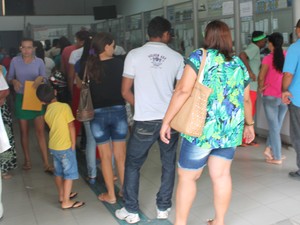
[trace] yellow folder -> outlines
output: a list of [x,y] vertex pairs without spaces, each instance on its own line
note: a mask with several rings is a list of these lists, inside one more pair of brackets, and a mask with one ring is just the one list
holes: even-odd
[[38,111],[42,110],[42,105],[41,101],[37,98],[36,94],[36,90],[33,86],[34,81],[25,81],[24,92],[22,107],[23,110],[29,110]]

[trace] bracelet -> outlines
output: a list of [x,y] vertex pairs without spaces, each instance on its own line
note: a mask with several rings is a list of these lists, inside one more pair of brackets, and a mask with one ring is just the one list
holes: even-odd
[[250,123],[245,122],[245,125],[248,126],[252,126],[256,123],[254,121]]

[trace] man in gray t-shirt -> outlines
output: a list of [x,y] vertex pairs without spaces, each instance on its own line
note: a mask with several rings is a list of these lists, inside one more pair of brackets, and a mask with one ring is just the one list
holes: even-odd
[[[178,53],[168,47],[167,44],[171,37],[171,25],[169,21],[161,17],[156,17],[150,21],[148,28],[149,42],[139,48],[131,50],[126,57],[125,62],[123,76],[122,91],[123,97],[135,108],[133,129],[128,143],[125,168],[124,187],[124,207],[116,212],[116,217],[129,223],[135,223],[140,220],[139,215],[138,195],[139,189],[139,173],[142,166],[146,159],[151,146],[157,141],[160,148],[160,156],[162,164],[161,186],[156,196],[157,214],[157,219],[167,219],[172,204],[171,200],[174,186],[176,153],[179,135],[173,129],[169,145],[164,143],[160,140],[160,130],[163,118],[171,98],[176,80],[180,79],[183,71],[184,63],[183,57]],[[131,89],[134,82],[134,95]]]

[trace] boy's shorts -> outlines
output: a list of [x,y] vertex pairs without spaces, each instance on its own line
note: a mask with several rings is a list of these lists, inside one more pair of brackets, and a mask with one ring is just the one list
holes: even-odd
[[55,150],[49,149],[52,156],[53,156],[54,166],[55,172],[54,170],[54,175],[57,176],[62,177],[65,179],[70,180],[74,180],[79,178],[78,171],[76,156],[76,151],[71,149],[63,150]]

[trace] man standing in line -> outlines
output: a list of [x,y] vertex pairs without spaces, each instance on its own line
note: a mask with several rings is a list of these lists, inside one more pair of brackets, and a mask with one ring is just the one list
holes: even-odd
[[[173,129],[170,140],[170,144],[163,143],[160,139],[160,132],[162,121],[173,93],[175,81],[180,79],[183,72],[184,62],[183,57],[178,53],[168,47],[167,44],[171,38],[171,26],[170,22],[162,17],[155,17],[150,22],[148,26],[148,33],[150,40],[146,44],[139,48],[130,51],[125,60],[122,88],[122,94],[125,100],[129,102],[135,108],[133,129],[128,143],[125,167],[124,190],[124,207],[115,212],[117,218],[124,220],[128,223],[136,223],[140,220],[138,199],[140,170],[147,157],[149,150],[154,143],[158,141],[162,166],[161,185],[156,197],[157,211],[157,219],[167,219],[172,205],[171,199],[174,188],[176,152],[179,134]],[[134,96],[131,89],[134,82]]]
[[289,176],[300,179],[300,38],[300,18],[296,25],[296,33],[298,40],[288,48],[287,54],[285,60],[283,71],[284,75],[282,85],[282,100],[284,104],[289,104],[290,122],[290,137],[297,156],[296,160],[298,169],[295,171],[289,173]]
[[[257,88],[258,88],[257,79],[261,65],[261,63],[260,50],[265,47],[266,43],[266,35],[261,31],[254,31],[252,34],[251,42],[252,41],[243,52],[241,52],[239,56],[244,63],[249,73],[251,80],[252,80],[250,84],[250,96],[252,104],[252,116],[254,117],[256,110]],[[257,143],[253,142],[248,145],[257,146]],[[243,139],[243,143],[242,146],[246,146],[249,144],[246,144]]]

